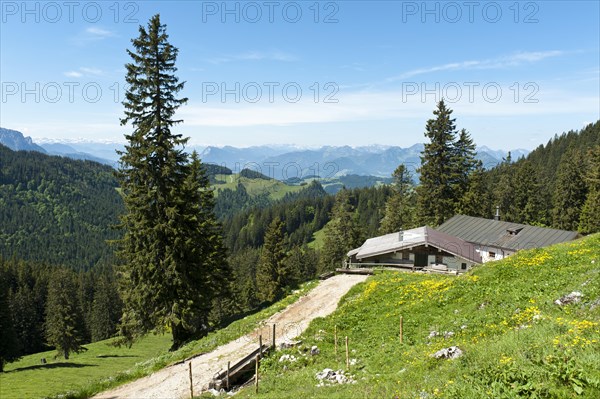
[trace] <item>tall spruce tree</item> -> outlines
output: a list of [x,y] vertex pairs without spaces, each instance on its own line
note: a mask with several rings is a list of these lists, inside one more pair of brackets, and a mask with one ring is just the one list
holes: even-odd
[[385,234],[394,232],[413,227],[414,221],[414,183],[410,172],[405,165],[400,164],[395,170],[392,175],[394,192],[388,199],[385,206],[385,213],[379,229],[380,233]]
[[594,148],[589,150],[587,158],[587,172],[585,178],[588,190],[587,198],[582,208],[579,225],[580,232],[587,234],[598,232],[600,232],[600,148],[600,144]]
[[486,178],[486,173],[480,160],[478,161],[475,167],[468,176],[468,182],[467,187],[459,201],[457,208],[457,213],[476,217],[489,218],[492,216],[492,210],[493,206],[492,201],[492,197],[488,189]]
[[442,99],[434,112],[435,118],[427,120],[425,136],[431,141],[426,143],[421,157],[420,178],[420,184],[417,188],[418,200],[417,209],[419,224],[436,226],[453,216],[457,200],[456,183],[457,169],[457,153],[455,148],[456,128],[455,119],[451,117],[453,111],[447,107]]
[[547,225],[546,214],[546,208],[544,198],[544,188],[532,163],[527,160],[522,160],[517,163],[518,167],[513,184],[514,190],[514,204],[513,202],[515,216],[511,221],[519,223],[543,225]]
[[336,194],[335,202],[329,223],[325,226],[325,236],[320,258],[320,272],[334,270],[341,265],[348,251],[360,245],[360,229],[358,225],[355,209],[350,191],[344,188]]
[[568,150],[562,157],[558,168],[554,191],[554,206],[552,211],[553,219],[553,227],[565,230],[577,230],[582,207],[586,199],[587,191],[587,187],[584,180],[585,168],[585,164],[581,155],[578,151],[572,150]]
[[476,147],[470,135],[465,129],[461,129],[458,138],[454,144],[454,155],[453,164],[455,168],[453,178],[453,188],[455,195],[455,205],[458,208],[461,197],[468,191],[471,175],[478,165],[478,161],[475,159],[476,153]]
[[22,352],[25,354],[35,353],[44,349],[43,344],[45,343],[43,322],[44,318],[44,309],[38,309],[33,290],[27,285],[21,285],[14,293],[11,300],[11,308],[15,331],[17,332]]
[[77,298],[77,285],[75,281],[74,273],[66,269],[59,269],[51,275],[48,285],[48,295],[46,305],[46,321],[45,325],[46,337],[48,344],[55,347],[58,353],[68,360],[71,353],[78,353],[84,350],[82,346],[83,338],[83,332],[80,330],[83,325],[83,317]]
[[133,51],[127,50],[133,61],[126,65],[127,71],[126,80],[129,85],[124,103],[125,116],[121,121],[122,125],[131,124],[133,132],[126,136],[128,143],[121,155],[118,175],[127,212],[121,218],[121,226],[125,231],[123,239],[119,241],[119,255],[123,262],[121,276],[124,311],[121,321],[120,332],[128,343],[151,331],[162,332],[170,330],[173,338],[172,349],[176,349],[193,336],[206,334],[208,327],[208,315],[213,298],[226,288],[228,268],[226,264],[219,227],[214,218],[212,196],[207,177],[196,155],[191,157],[182,150],[188,139],[172,131],[173,127],[183,121],[174,119],[175,112],[188,98],[176,98],[185,85],[175,75],[178,50],[169,43],[165,25],[161,24],[159,15],[154,15],[146,28],[140,25],[138,37],[132,40]]
[[499,207],[502,220],[517,222],[519,217],[518,212],[519,211],[515,205],[515,164],[512,163],[512,157],[510,151],[502,163],[493,169],[493,174],[490,174],[493,198],[494,203],[491,205]]
[[118,313],[122,308],[121,300],[118,294],[116,282],[108,276],[100,276],[97,280],[89,317],[89,327],[92,342],[108,339],[116,334],[120,313]]
[[265,234],[264,242],[256,272],[256,278],[258,294],[257,296],[259,300],[267,302],[272,302],[282,293],[289,279],[288,272],[286,265],[287,254],[286,247],[286,235],[284,229],[284,224],[279,218],[275,218],[270,224]]
[[5,363],[11,362],[17,360],[19,357],[19,344],[16,332],[14,326],[9,297],[9,285],[1,264],[0,265],[0,372],[3,372]]

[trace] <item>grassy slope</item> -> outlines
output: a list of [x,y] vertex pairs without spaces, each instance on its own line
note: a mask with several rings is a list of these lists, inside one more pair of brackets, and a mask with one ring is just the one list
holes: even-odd
[[301,190],[305,187],[287,185],[280,181],[275,179],[249,179],[238,175],[240,174],[235,174],[231,175],[216,175],[216,179],[218,183],[213,186],[218,194],[218,190],[228,188],[234,191],[239,183],[243,184],[249,195],[254,196],[267,192],[272,200],[282,199],[287,192],[296,192]]
[[325,235],[325,230],[326,224],[323,228],[313,233],[313,239],[312,241],[308,243],[308,247],[313,248],[311,249],[319,250],[323,248]]
[[[460,398],[506,398],[529,397],[567,398],[571,397],[600,398],[600,234],[580,240],[543,249],[523,251],[506,260],[490,263],[460,277],[393,273],[381,273],[356,286],[345,296],[336,312],[327,318],[315,320],[304,335],[304,346],[318,345],[321,355],[303,357],[295,363],[279,363],[280,351],[262,362],[260,398],[429,398],[439,397]],[[317,388],[315,374],[325,368],[340,369],[345,367],[342,339],[349,336],[351,356],[359,361],[349,369],[357,380],[356,384]],[[465,353],[457,360],[434,360],[430,353],[457,344]],[[581,303],[560,307],[553,303],[556,299],[574,290],[585,294]],[[455,332],[451,338],[427,338],[431,330]],[[336,325],[341,346],[338,355],[334,355],[333,332]],[[404,344],[398,342],[399,315],[404,317]],[[241,392],[240,398],[256,397],[252,388]],[[298,356],[298,348],[284,351]]]
[[[33,398],[53,396],[68,392],[67,398],[77,398],[86,397],[106,389],[143,376],[171,364],[200,353],[204,353],[254,330],[260,322],[286,307],[315,286],[317,282],[308,282],[292,294],[268,308],[245,318],[234,322],[225,328],[211,333],[207,337],[189,344],[174,352],[168,352],[171,343],[170,336],[149,336],[141,340],[130,349],[123,347],[118,349],[110,344],[110,340],[84,345],[89,351],[72,355],[68,361],[53,358],[55,352],[40,353],[27,356],[16,362],[6,365],[4,373],[0,373],[0,399],[16,398]],[[44,356],[49,363],[41,366],[40,360]]]

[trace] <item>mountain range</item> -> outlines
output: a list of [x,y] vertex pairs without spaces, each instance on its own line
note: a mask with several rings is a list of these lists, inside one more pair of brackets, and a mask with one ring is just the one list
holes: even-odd
[[[242,148],[230,146],[219,147],[211,146],[206,147],[192,146],[187,149],[197,151],[204,162],[224,166],[237,173],[244,169],[250,169],[280,180],[285,180],[315,176],[326,178],[337,176],[354,175],[389,177],[397,166],[402,163],[415,173],[416,169],[420,164],[420,155],[425,145],[418,143],[406,148],[395,146],[375,145],[358,147],[342,146],[325,146],[318,148],[308,149],[290,145],[265,145]],[[25,137],[18,131],[0,128],[0,143],[14,150],[36,151],[76,159],[89,160],[115,166],[119,157],[115,150],[123,150],[123,145],[119,143],[80,141],[59,141],[41,140],[37,144],[29,137]],[[477,158],[481,160],[486,168],[490,168],[501,162],[509,152],[502,150],[495,150],[482,146],[477,149]],[[510,150],[513,160],[527,155],[530,151],[522,149]]]

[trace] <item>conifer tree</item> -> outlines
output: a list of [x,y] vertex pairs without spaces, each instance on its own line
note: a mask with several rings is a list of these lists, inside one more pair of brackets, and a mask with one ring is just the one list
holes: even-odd
[[529,160],[523,160],[518,162],[518,168],[515,175],[514,183],[514,208],[515,218],[511,221],[519,223],[543,225],[547,225],[547,221],[545,217],[544,190],[535,170],[535,169]]
[[48,344],[55,347],[58,353],[68,360],[71,353],[79,353],[85,349],[81,346],[82,340],[82,333],[79,329],[83,323],[79,305],[77,299],[77,286],[74,280],[74,276],[72,272],[65,269],[59,269],[51,275],[48,285],[48,295],[46,305],[46,321],[45,325],[46,337]]
[[481,162],[478,161],[473,171],[469,174],[467,188],[460,199],[457,208],[457,213],[475,217],[490,218],[491,216],[493,205],[491,195],[487,186],[486,173]]
[[457,169],[456,163],[457,155],[454,145],[456,136],[456,127],[455,120],[452,116],[452,110],[447,107],[442,99],[434,112],[435,118],[427,120],[425,136],[431,141],[426,144],[421,156],[420,179],[420,184],[417,189],[418,199],[418,216],[419,224],[423,225],[438,226],[454,215],[457,195],[455,188]]
[[600,145],[588,151],[587,164],[587,172],[585,178],[587,186],[588,192],[586,200],[582,208],[579,225],[579,231],[585,234],[600,232]]
[[512,163],[512,157],[510,151],[507,156],[500,165],[497,166],[494,171],[491,183],[494,202],[493,207],[497,206],[499,207],[502,220],[517,222],[519,217],[518,210],[515,205],[515,178],[514,174],[515,164]]
[[172,349],[176,349],[193,336],[201,336],[208,331],[208,316],[213,298],[227,289],[228,271],[219,227],[214,217],[214,205],[208,179],[197,156],[191,157],[182,150],[188,139],[172,131],[173,127],[183,121],[174,119],[175,112],[188,98],[176,98],[185,85],[175,75],[178,50],[169,43],[165,25],[161,24],[159,15],[154,15],[146,28],[140,25],[138,37],[132,40],[133,51],[127,50],[133,61],[126,65],[127,71],[126,80],[129,85],[124,103],[125,113],[122,124],[131,124],[133,132],[126,136],[128,143],[121,155],[118,175],[126,209],[119,225],[126,231],[123,239],[119,241],[119,254],[123,264],[121,272],[122,294],[124,309],[120,331],[128,343],[151,331],[162,332],[170,330],[173,338]]
[[120,316],[120,311],[122,307],[121,301],[117,291],[117,287],[114,281],[107,276],[102,276],[97,280],[90,313],[90,319],[89,326],[92,342],[107,339],[115,335],[117,331],[117,327]]
[[25,354],[35,353],[43,350],[46,341],[44,337],[44,306],[37,302],[33,290],[27,285],[22,285],[14,293],[11,300],[11,309],[15,330],[18,337],[22,352]]
[[279,297],[288,282],[289,275],[286,266],[286,260],[287,256],[286,249],[286,236],[283,223],[279,218],[275,218],[269,226],[265,234],[264,243],[262,248],[259,262],[257,266],[256,276],[258,300],[267,302],[271,302]]
[[17,360],[19,357],[19,344],[14,324],[10,305],[8,283],[2,269],[0,269],[0,372],[3,372],[5,363],[11,362]]
[[360,245],[360,229],[358,225],[355,210],[349,190],[344,188],[336,194],[335,202],[329,223],[325,226],[325,237],[320,259],[320,272],[334,270],[342,265],[348,251]]
[[578,230],[580,214],[587,195],[587,187],[584,180],[585,164],[579,152],[573,150],[569,150],[563,155],[557,171],[554,193],[554,206],[552,211],[553,219],[553,226],[559,229],[568,230]]
[[314,249],[311,248],[306,245],[301,246],[295,246],[290,252],[287,259],[288,267],[290,271],[290,285],[292,288],[298,285],[300,282],[309,280],[315,277],[316,273],[316,269],[318,262],[318,257]]
[[476,147],[469,133],[464,129],[462,129],[459,134],[458,138],[454,144],[454,155],[453,164],[455,168],[453,179],[453,189],[455,193],[455,197],[456,205],[458,205],[462,196],[466,193],[469,187],[470,179],[471,175],[479,164],[479,161],[475,160],[476,152]]
[[405,165],[399,165],[392,174],[394,193],[387,199],[385,207],[385,213],[380,226],[379,230],[381,234],[385,234],[407,229],[412,228],[414,224],[414,183],[410,172]]

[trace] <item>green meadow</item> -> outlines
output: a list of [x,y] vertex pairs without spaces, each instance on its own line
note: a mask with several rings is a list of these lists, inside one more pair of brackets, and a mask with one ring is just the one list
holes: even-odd
[[[206,337],[192,342],[173,352],[167,351],[171,344],[171,337],[167,335],[150,335],[138,341],[130,348],[112,346],[112,340],[102,341],[85,345],[86,351],[79,354],[72,354],[69,359],[55,358],[55,351],[34,354],[24,357],[18,361],[6,365],[4,373],[0,373],[0,398],[5,399],[43,398],[50,397],[73,398],[85,398],[102,391],[144,376],[172,364],[195,355],[208,352],[221,345],[236,339],[254,330],[264,320],[288,306],[315,286],[317,282],[310,282],[304,284],[296,291],[280,301],[254,314],[233,322],[225,328],[209,333]],[[41,358],[46,358],[48,364],[41,364]]]
[[[315,320],[303,336],[303,346],[278,352],[263,360],[258,397],[251,387],[238,394],[242,398],[449,398],[583,398],[596,399],[600,397],[600,234],[548,248],[524,251],[504,260],[485,264],[462,276],[428,275],[387,272],[379,273],[353,288],[342,300],[336,312],[329,317]],[[326,368],[347,370],[356,383],[319,386],[315,375]],[[464,353],[456,359],[436,359],[431,356],[435,351],[457,345]],[[584,294],[580,302],[562,306],[555,304],[556,300],[574,291]],[[349,338],[350,367],[346,369],[344,339]],[[306,351],[315,344],[321,353],[313,357]],[[293,355],[299,360],[279,362],[283,354]],[[399,327],[401,315],[403,319],[403,342],[399,342]],[[337,329],[339,344],[335,354],[334,333]]]

